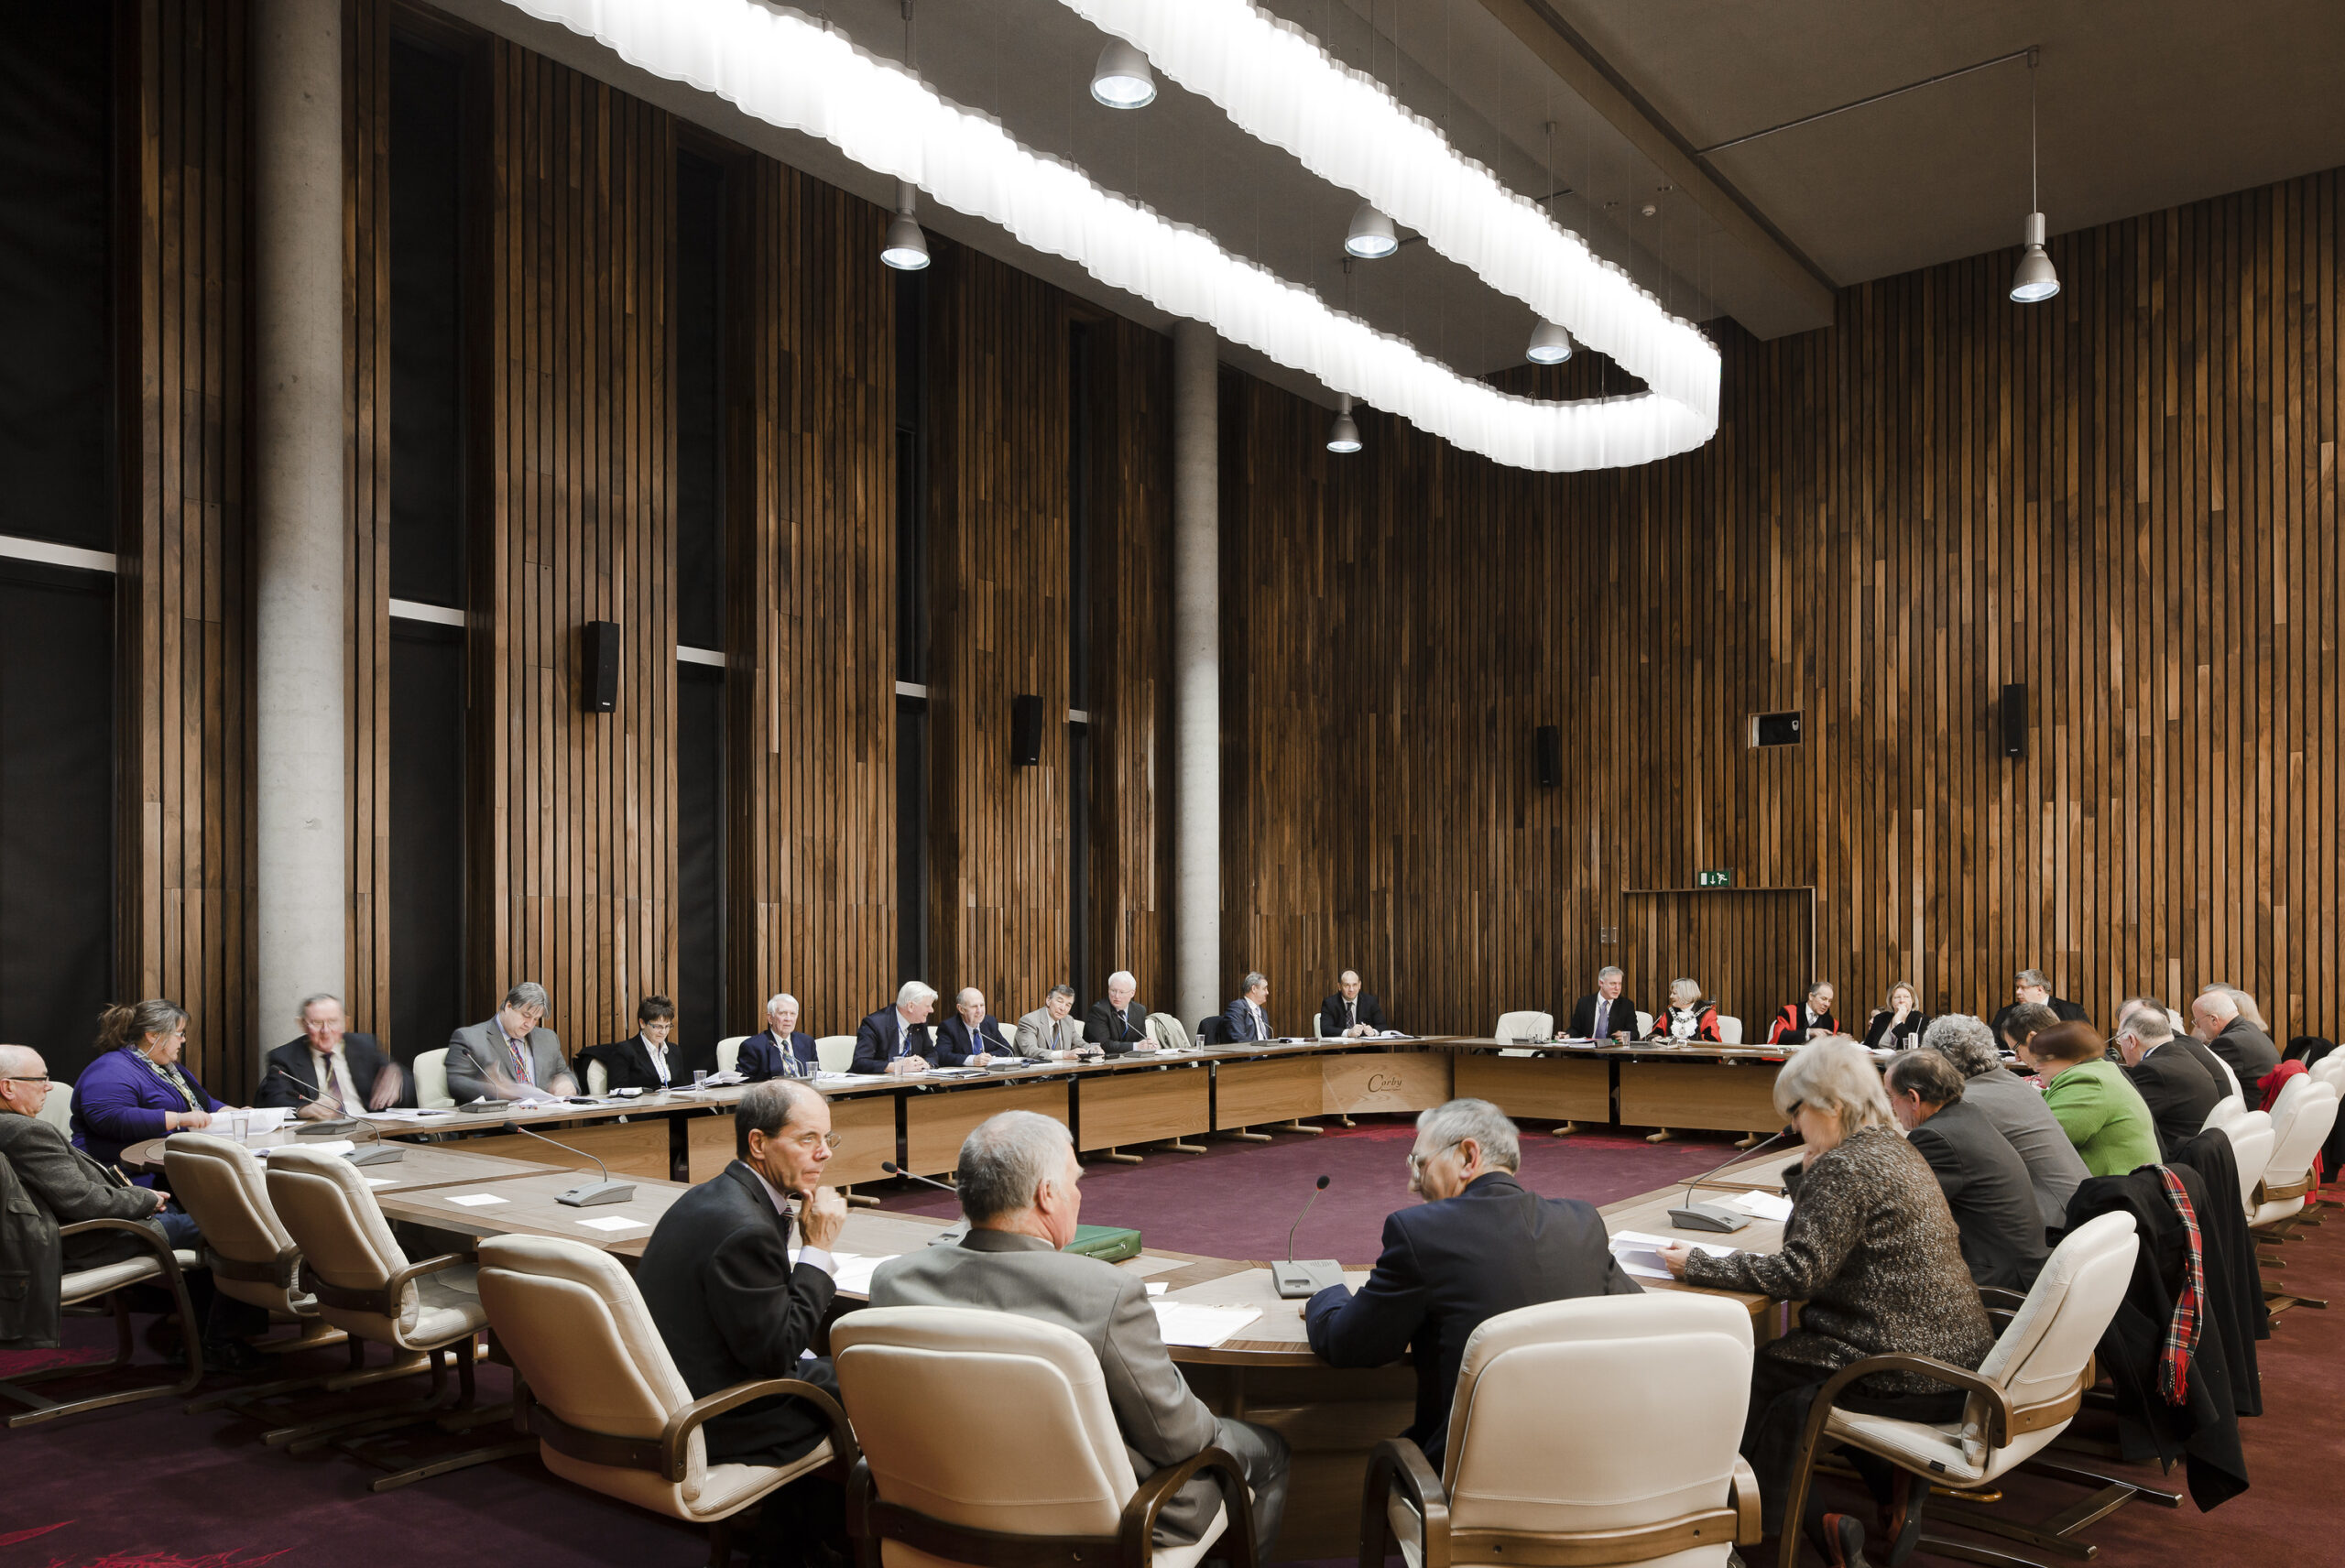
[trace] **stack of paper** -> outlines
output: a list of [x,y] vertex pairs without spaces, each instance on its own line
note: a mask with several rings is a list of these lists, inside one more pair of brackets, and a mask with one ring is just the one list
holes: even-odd
[[353,1152],[356,1146],[353,1140],[305,1140],[300,1142],[253,1148],[251,1152],[264,1159],[274,1153],[289,1149],[299,1149],[326,1156],[344,1155]]
[[1794,1201],[1780,1193],[1751,1190],[1727,1200],[1727,1206],[1735,1207],[1761,1219],[1778,1223],[1786,1222],[1794,1210]]
[[1610,1249],[1625,1272],[1636,1277],[1665,1279],[1673,1277],[1659,1254],[1659,1247],[1683,1244],[1712,1257],[1730,1255],[1738,1249],[1730,1247],[1695,1241],[1684,1236],[1665,1236],[1624,1230],[1610,1236]]
[[870,1290],[873,1274],[877,1267],[895,1255],[859,1255],[843,1252],[833,1254],[834,1287],[841,1291],[867,1295]]
[[1261,1315],[1260,1309],[1238,1306],[1216,1306],[1155,1300],[1151,1302],[1157,1317],[1163,1344],[1204,1348],[1216,1346]]

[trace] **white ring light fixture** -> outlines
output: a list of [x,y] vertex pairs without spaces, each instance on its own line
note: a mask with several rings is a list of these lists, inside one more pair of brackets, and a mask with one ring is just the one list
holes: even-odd
[[[506,0],[518,10],[594,38],[638,69],[723,96],[751,116],[827,141],[860,166],[914,184],[945,207],[996,223],[1030,247],[1074,261],[1093,276],[1393,414],[1459,447],[1509,466],[1553,473],[1633,465],[1696,448],[1715,432],[1718,372],[1716,350],[1522,200],[1507,193],[1421,125],[1453,169],[1470,168],[1514,214],[1513,232],[1543,231],[1537,255],[1508,264],[1537,274],[1535,292],[1517,295],[1648,382],[1647,394],[1564,403],[1521,398],[1456,374],[1403,342],[1331,309],[1312,291],[1224,250],[1209,236],[1099,187],[1074,169],[1019,145],[996,121],[946,101],[897,63],[878,59],[809,17],[755,0]],[[1436,195],[1397,180],[1397,218],[1456,245],[1456,223]],[[1177,81],[1186,72],[1132,38]],[[1359,78],[1360,87],[1382,97],[1387,119],[1399,111],[1389,97]],[[1194,0],[1217,11],[1256,12],[1218,0]],[[1574,251],[1587,261],[1575,274],[1565,257]]]

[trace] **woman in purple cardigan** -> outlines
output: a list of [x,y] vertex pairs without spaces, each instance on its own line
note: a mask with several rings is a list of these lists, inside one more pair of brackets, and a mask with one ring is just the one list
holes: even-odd
[[[226,1108],[180,1064],[186,1042],[187,1013],[168,999],[151,998],[134,1005],[113,1005],[101,1018],[98,1055],[76,1079],[72,1102],[73,1142],[103,1165],[116,1164],[125,1147],[178,1130],[205,1128],[213,1112]],[[153,1186],[152,1176],[142,1176],[139,1183]]]

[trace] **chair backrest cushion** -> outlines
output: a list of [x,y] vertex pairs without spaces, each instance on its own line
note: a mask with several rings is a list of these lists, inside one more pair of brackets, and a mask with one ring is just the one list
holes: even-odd
[[1551,1013],[1534,1010],[1509,1011],[1500,1015],[1493,1031],[1493,1038],[1501,1040],[1531,1041],[1553,1036],[1554,1018]]
[[2255,1186],[2263,1177],[2271,1162],[2274,1150],[2273,1123],[2270,1114],[2258,1110],[2247,1112],[2223,1124],[2220,1129],[2231,1140],[2237,1163],[2241,1202],[2247,1213],[2253,1214]]
[[585,1060],[585,1086],[587,1094],[598,1097],[605,1095],[609,1093],[609,1073],[604,1061],[589,1055]]
[[833,1035],[817,1038],[816,1045],[819,1070],[830,1073],[846,1073],[852,1066],[856,1041],[854,1035]]
[[1722,1044],[1741,1044],[1744,1040],[1744,1027],[1742,1019],[1735,1016],[1720,1014],[1717,1019]]
[[2245,1114],[2243,1097],[2235,1093],[2221,1097],[2211,1109],[2202,1124],[2201,1131],[2209,1131],[2221,1127]]
[[38,1119],[49,1124],[71,1139],[72,1133],[73,1088],[61,1084],[53,1087],[47,1094]]
[[271,1205],[263,1163],[236,1141],[193,1130],[171,1133],[165,1144],[165,1185],[201,1228],[206,1247],[216,1255],[239,1262],[268,1265],[295,1245]]
[[[1098,1358],[1080,1335],[1062,1325],[1009,1312],[921,1306],[860,1310],[840,1318],[831,1331],[834,1363],[845,1406],[882,1498],[953,1523],[1013,1533],[1111,1535],[1137,1482],[1107,1399]],[[1006,1464],[1000,1443],[1004,1411],[1016,1411],[1015,1460]]]
[[720,1040],[715,1050],[715,1069],[718,1073],[727,1073],[736,1071],[740,1051],[748,1036],[738,1035]]
[[1445,1475],[1453,1529],[1576,1532],[1634,1529],[1725,1506],[1737,1456],[1752,1361],[1753,1339],[1749,1312],[1719,1296],[1657,1291],[1640,1295],[1576,1298],[1492,1316],[1475,1330],[1465,1349],[1450,1422]]
[[2060,1398],[2074,1387],[2120,1306],[2129,1287],[2139,1242],[2131,1214],[2108,1212],[2070,1232],[2050,1254],[2028,1295],[1980,1367],[1980,1376],[2003,1386],[2015,1410]]
[[[327,1284],[354,1290],[381,1290],[410,1262],[389,1228],[369,1187],[348,1160],[287,1144],[268,1156],[266,1191],[278,1219],[304,1256],[305,1266]],[[348,1333],[386,1344],[414,1327],[419,1309],[418,1292],[412,1283],[402,1292],[396,1326],[377,1314],[320,1304],[320,1316]]]
[[445,1069],[446,1047],[419,1053],[412,1062],[412,1073],[418,1105],[422,1108],[446,1107],[453,1105]]
[[2291,1079],[2274,1107],[2274,1149],[2262,1180],[2274,1186],[2291,1185],[2304,1180],[2333,1128],[2340,1101],[2335,1088],[2325,1081],[2300,1075]]
[[1192,1044],[1194,1039],[1186,1029],[1178,1016],[1163,1012],[1155,1012],[1148,1015],[1144,1025],[1145,1030],[1159,1049],[1178,1050]]

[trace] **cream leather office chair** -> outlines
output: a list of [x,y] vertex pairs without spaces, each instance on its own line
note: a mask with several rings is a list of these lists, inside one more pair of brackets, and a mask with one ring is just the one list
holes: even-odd
[[1636,1012],[1637,1028],[1636,1038],[1641,1040],[1649,1038],[1652,1032],[1654,1014],[1641,1009]]
[[[1814,1403],[1798,1451],[1782,1538],[1782,1568],[1795,1568],[1812,1463],[1820,1445],[1841,1443],[1876,1454],[1927,1483],[1966,1489],[1984,1488],[2032,1459],[2064,1432],[2082,1404],[2097,1345],[2126,1296],[2139,1243],[2130,1214],[2104,1214],[2072,1231],[2049,1256],[2034,1285],[2014,1310],[1990,1307],[2005,1320],[1994,1345],[1975,1373],[1919,1355],[1865,1356],[1833,1374]],[[1885,1370],[1918,1371],[1970,1395],[1960,1421],[1932,1423],[1849,1412],[1834,1407],[1834,1397],[1857,1378]],[[1914,1487],[1914,1504],[1975,1529],[2070,1557],[2088,1554],[2068,1533],[2100,1519],[2141,1491],[2123,1482],[2110,1482],[2089,1506],[2073,1508],[2041,1530],[2005,1519],[1989,1508],[1929,1500],[1925,1484]],[[1982,1561],[1976,1546],[1925,1533],[1920,1550]],[[2074,1481],[2082,1472],[2047,1471]]]
[[597,1097],[606,1096],[609,1091],[607,1068],[602,1061],[591,1058],[585,1062],[584,1083],[585,1093]]
[[[843,1468],[856,1456],[844,1413],[824,1391],[795,1378],[746,1382],[695,1401],[663,1343],[630,1273],[607,1252],[566,1239],[510,1235],[485,1239],[479,1251],[479,1298],[527,1392],[519,1401],[545,1466],[566,1480],[668,1517],[711,1527],[713,1564],[729,1561],[728,1523],[783,1484],[835,1462]],[[704,1421],[753,1400],[786,1392],[824,1409],[834,1434],[787,1466],[707,1461]]]
[[72,1093],[71,1086],[59,1085],[46,1094],[38,1119],[49,1124],[65,1135],[70,1141],[72,1135],[71,1122]]
[[[398,1358],[421,1355],[405,1369],[428,1371],[431,1384],[425,1397],[407,1404],[265,1432],[264,1443],[300,1454],[332,1443],[372,1460],[353,1440],[436,1418],[443,1430],[454,1431],[509,1417],[509,1408],[473,1410],[476,1337],[486,1323],[468,1255],[453,1253],[413,1263],[400,1247],[358,1169],[342,1158],[289,1146],[268,1157],[267,1196],[303,1258],[300,1282],[314,1295],[321,1318],[355,1339],[390,1345]],[[438,1474],[530,1451],[533,1444],[507,1443],[387,1475],[370,1484],[380,1492]],[[453,1358],[460,1388],[456,1408],[446,1408],[447,1361]]]
[[[1193,1568],[1208,1552],[1239,1568],[1255,1565],[1250,1499],[1234,1460],[1212,1447],[1138,1484],[1107,1399],[1098,1357],[1080,1336],[1063,1326],[1013,1313],[932,1307],[857,1310],[837,1320],[832,1330],[834,1366],[863,1456],[850,1484],[846,1511],[861,1563],[892,1568],[934,1568],[990,1561],[985,1551],[994,1534],[1044,1539],[1056,1550],[1080,1550],[1085,1561],[1158,1568]],[[1196,1544],[1155,1549],[1151,1541],[1157,1512],[1180,1486],[1200,1472],[1216,1474],[1226,1500]],[[998,1443],[1002,1410],[1019,1411],[1016,1462],[1001,1463]]]
[[[106,1364],[74,1362],[25,1373],[0,1383],[0,1399],[25,1408],[7,1417],[6,1427],[15,1429],[113,1406],[191,1393],[202,1379],[202,1331],[191,1308],[182,1271],[199,1267],[202,1261],[194,1252],[171,1249],[159,1231],[136,1221],[106,1218],[79,1222],[59,1227],[60,1240],[82,1235],[117,1232],[134,1237],[140,1250],[121,1261],[62,1273],[60,1279],[60,1307],[71,1307],[110,1297],[116,1327],[115,1353]],[[75,1399],[54,1399],[26,1386],[62,1378],[107,1374],[128,1364],[134,1350],[127,1290],[132,1286],[159,1282],[171,1295],[187,1352],[187,1367],[176,1379],[117,1388]],[[0,1160],[0,1206],[28,1211],[36,1205],[5,1160]],[[65,1097],[53,1092],[48,1098],[53,1103]]]
[[1658,1291],[1637,1296],[1579,1298],[1516,1310],[1489,1318],[1467,1340],[1454,1399],[1444,1469],[1437,1478],[1413,1443],[1388,1439],[1372,1454],[1361,1513],[1362,1562],[1381,1562],[1395,1541],[1410,1568],[1513,1563],[1589,1564],[1663,1561],[1674,1568],[1724,1568],[1733,1544],[1759,1540],[1760,1507],[1755,1476],[1737,1452],[1754,1353],[1750,1312],[1719,1296]]
[[1176,1015],[1163,1012],[1148,1014],[1144,1025],[1145,1030],[1159,1050],[1178,1050],[1194,1045],[1194,1038]]
[[449,1086],[445,1069],[446,1047],[419,1053],[412,1061],[412,1073],[418,1105],[422,1108],[448,1108],[454,1104]]
[[2221,1097],[2211,1109],[2202,1123],[2201,1132],[2214,1130],[2246,1114],[2246,1108],[2242,1097],[2235,1093]]
[[1717,1018],[1722,1044],[1738,1045],[1744,1043],[1744,1021],[1738,1017],[1721,1014]]
[[[1546,1011],[1521,1010],[1500,1014],[1491,1037],[1500,1040],[1532,1040],[1553,1037],[1554,1027],[1554,1016]],[[1533,1051],[1500,1049],[1499,1055],[1522,1057],[1537,1055]]]
[[2336,1088],[2325,1080],[2302,1075],[2291,1079],[2273,1107],[2274,1150],[2251,1201],[2248,1224],[2256,1228],[2277,1226],[2302,1212],[2314,1187],[2313,1163],[2335,1126],[2340,1104]]
[[2256,1205],[2255,1192],[2272,1160],[2274,1144],[2273,1120],[2271,1114],[2260,1110],[2247,1112],[2222,1124],[2220,1128],[2232,1142],[2244,1214],[2252,1216]]
[[736,1072],[740,1052],[748,1036],[745,1034],[721,1039],[715,1050],[715,1068],[719,1074]]
[[845,1073],[851,1070],[856,1042],[855,1035],[831,1035],[818,1038],[816,1042],[819,1071],[830,1073]]

